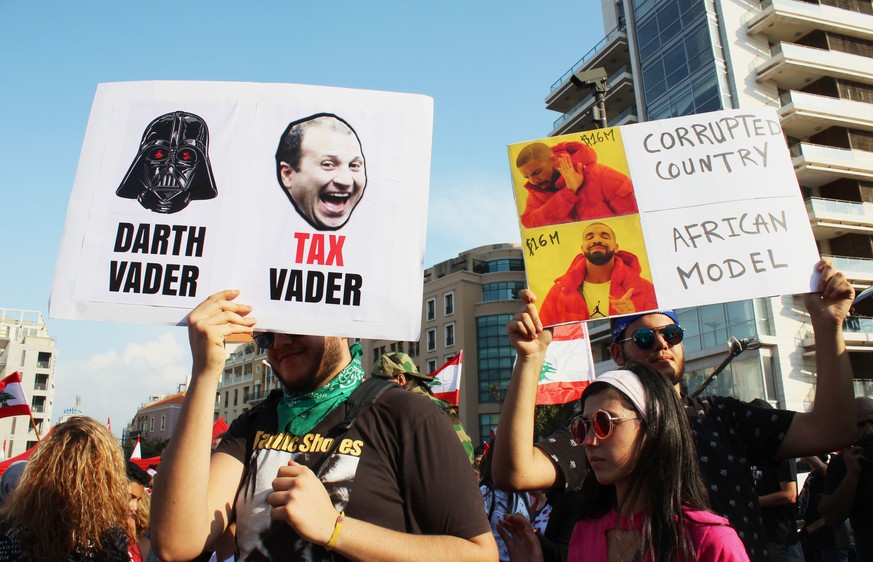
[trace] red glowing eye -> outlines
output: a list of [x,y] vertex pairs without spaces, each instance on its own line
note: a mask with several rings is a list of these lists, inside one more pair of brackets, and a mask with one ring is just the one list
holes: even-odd
[[157,149],[152,152],[151,157],[153,159],[158,160],[162,160],[166,158],[167,154],[166,152],[161,149]]
[[193,154],[189,151],[185,150],[187,151],[182,151],[181,155],[181,159],[184,161],[189,161],[193,159]]

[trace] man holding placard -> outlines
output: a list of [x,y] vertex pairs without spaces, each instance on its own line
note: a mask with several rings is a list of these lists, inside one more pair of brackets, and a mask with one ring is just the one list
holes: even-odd
[[[760,409],[730,397],[709,396],[683,399],[694,432],[700,464],[714,510],[728,517],[743,541],[751,560],[767,561],[766,543],[754,486],[749,468],[752,464],[839,449],[851,441],[854,429],[852,371],[842,334],[842,323],[854,297],[854,290],[843,274],[836,271],[824,259],[816,266],[821,275],[816,292],[803,295],[815,335],[817,386],[812,411],[800,412]],[[574,441],[567,430],[561,430],[534,445],[533,435],[536,389],[542,362],[551,337],[534,305],[536,297],[528,291],[521,296],[528,303],[507,325],[508,334],[518,355],[501,414],[501,430],[495,442],[495,478],[497,485],[505,489],[530,490],[560,488],[578,490],[589,472],[584,448]],[[631,361],[648,362],[678,385],[685,367],[682,329],[672,311],[661,311],[620,318],[613,323],[612,358],[620,367]]]
[[604,317],[617,314],[625,314],[658,308],[652,283],[641,277],[642,270],[638,258],[634,254],[619,249],[614,230],[604,223],[594,222],[587,226],[583,233],[582,252],[576,256],[565,274],[557,279],[545,299],[539,313],[541,320],[547,325]]
[[[239,291],[223,291],[208,298],[187,317],[194,363],[193,373],[177,428],[165,452],[153,499],[153,542],[161,560],[192,559],[216,542],[232,520],[236,525],[237,560],[496,560],[497,550],[466,454],[443,414],[430,400],[386,383],[387,390],[349,421],[350,403],[365,377],[356,345],[350,351],[346,338],[265,333],[255,333],[251,306],[233,302]],[[209,446],[217,385],[225,365],[224,339],[232,334],[254,334],[284,387],[235,420],[211,458]]]

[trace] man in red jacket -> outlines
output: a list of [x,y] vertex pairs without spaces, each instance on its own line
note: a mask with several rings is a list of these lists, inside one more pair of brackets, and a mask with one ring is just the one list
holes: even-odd
[[517,156],[516,166],[528,182],[524,185],[529,194],[520,220],[524,226],[529,228],[596,218],[636,213],[637,209],[632,184],[627,176],[607,166],[597,163],[597,153],[590,147],[580,142],[565,142],[552,147],[538,141],[525,146]]
[[620,250],[613,230],[603,223],[593,222],[583,232],[582,253],[576,256],[565,274],[557,279],[543,302],[539,314],[544,326],[554,324],[656,309],[657,303],[652,283],[640,277],[641,267],[638,259],[634,254]]

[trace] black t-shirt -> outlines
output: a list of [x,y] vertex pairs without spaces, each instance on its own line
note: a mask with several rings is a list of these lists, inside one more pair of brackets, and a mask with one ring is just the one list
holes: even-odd
[[[848,549],[851,545],[850,533],[847,521],[845,521],[835,526],[824,525],[811,534],[807,531],[810,546],[816,550],[827,549]],[[814,470],[808,475],[803,487],[807,497],[805,511],[802,516],[807,527],[821,518],[818,507],[821,500],[824,495],[825,476]]]
[[[856,546],[861,560],[873,560],[873,463],[862,460],[861,470],[852,509],[849,517],[852,527]],[[825,496],[833,493],[845,477],[847,471],[845,462],[841,455],[833,455],[829,463],[825,481],[824,492]]]
[[[490,531],[475,477],[463,448],[444,414],[428,399],[397,387],[387,390],[378,401],[359,416],[353,428],[344,436],[336,453],[324,463],[321,478],[337,510],[344,510],[347,516],[400,532],[435,535],[451,535],[468,539]],[[244,462],[245,472],[235,504],[237,560],[342,560],[340,556],[300,538],[286,523],[271,522],[266,498],[279,467],[291,460],[310,467],[315,467],[332,445],[331,430],[346,417],[345,403],[337,408],[310,432],[302,436],[279,433],[276,406],[282,393],[276,393],[233,422],[217,450]]]
[[[768,542],[783,545],[794,545],[798,540],[796,520],[796,512],[794,503],[769,507],[761,507],[762,516],[766,535]],[[752,471],[759,497],[781,491],[781,483],[786,482],[796,482],[796,465],[794,459],[787,459],[775,465],[756,465],[752,467]]]
[[[764,562],[769,560],[766,551],[766,538],[750,467],[755,464],[772,463],[793,419],[794,412],[756,407],[731,397],[704,396],[692,399],[685,397],[683,401],[697,448],[699,465],[708,490],[713,511],[727,518],[745,545],[750,560]],[[589,469],[583,446],[576,444],[567,428],[563,428],[537,444],[558,466],[568,490],[579,490]]]

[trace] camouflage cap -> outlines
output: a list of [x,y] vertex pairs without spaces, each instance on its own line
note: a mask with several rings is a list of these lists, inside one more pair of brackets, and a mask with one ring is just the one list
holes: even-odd
[[421,374],[412,360],[407,354],[400,352],[393,352],[382,355],[376,362],[371,376],[379,378],[392,379],[401,374],[414,376],[425,381],[432,381],[434,377]]

